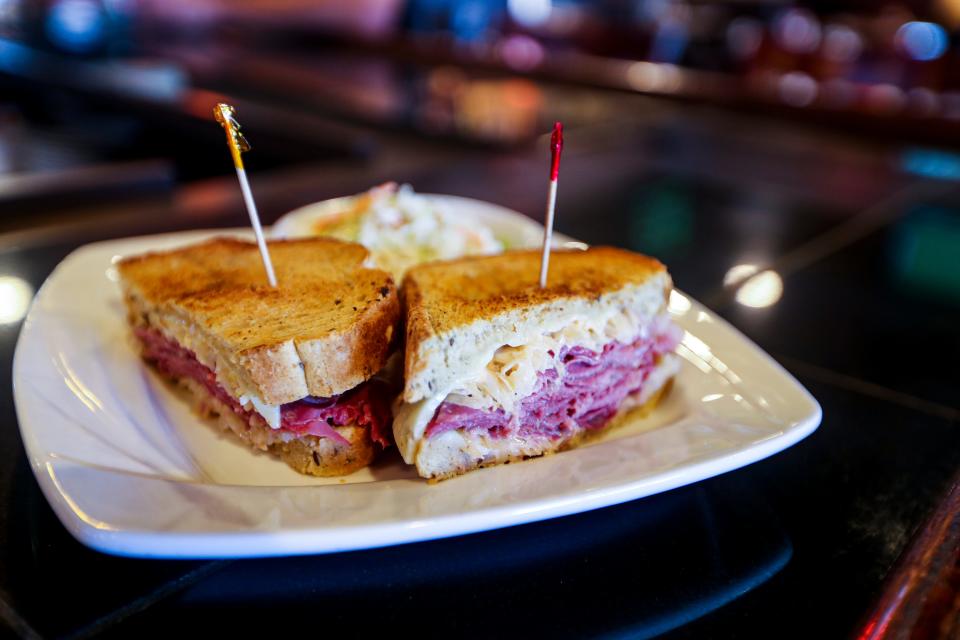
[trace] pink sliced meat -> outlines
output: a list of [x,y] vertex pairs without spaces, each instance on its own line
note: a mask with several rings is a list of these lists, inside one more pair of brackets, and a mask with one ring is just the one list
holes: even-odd
[[[322,398],[310,396],[281,406],[281,430],[301,435],[310,435],[329,438],[345,444],[350,443],[332,427],[347,425],[369,426],[371,438],[385,449],[391,444],[390,429],[389,389],[382,381],[371,379],[340,395]],[[154,329],[139,327],[133,331],[143,344],[143,356],[169,376],[190,378],[202,384],[213,396],[230,407],[238,415],[249,421],[258,420],[258,415],[246,409],[217,382],[214,372],[198,361],[193,353]]]
[[683,333],[671,322],[662,320],[653,323],[649,336],[640,338],[629,344],[614,341],[605,345],[600,353],[581,346],[564,347],[559,356],[564,372],[562,378],[555,368],[538,372],[538,385],[531,395],[520,401],[518,410],[512,415],[501,409],[486,411],[446,401],[441,403],[426,429],[426,437],[432,437],[450,430],[463,428],[469,431],[483,431],[494,437],[518,436],[523,437],[535,436],[562,437],[578,429],[594,429],[602,427],[613,417],[626,397],[640,391],[661,357],[675,349]]

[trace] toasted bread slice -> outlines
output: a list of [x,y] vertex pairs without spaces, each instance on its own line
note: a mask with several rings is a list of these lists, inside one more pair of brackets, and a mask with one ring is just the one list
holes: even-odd
[[412,404],[449,387],[475,366],[478,358],[489,357],[493,350],[525,336],[542,333],[545,327],[560,326],[576,318],[606,313],[610,310],[625,307],[637,310],[643,318],[650,318],[663,309],[672,282],[663,264],[652,258],[612,247],[593,247],[586,250],[554,251],[551,255],[547,288],[538,287],[540,251],[514,251],[495,256],[473,257],[447,262],[429,263],[414,268],[404,277],[403,296],[407,312],[404,401]]
[[[540,252],[523,251],[417,266],[406,274],[402,290],[406,312],[405,392],[395,407],[394,436],[401,454],[425,478],[440,479],[485,466],[513,461],[566,449],[609,427],[611,416],[639,405],[651,409],[670,383],[680,363],[670,351],[677,334],[665,314],[672,283],[665,267],[655,259],[615,248],[599,247],[581,251],[555,251],[551,257],[548,286],[538,287]],[[569,354],[591,353],[596,371],[614,376],[567,397],[561,394]],[[626,368],[600,359],[609,347],[637,363]],[[585,394],[608,388],[619,390],[593,405]],[[651,359],[642,358],[649,347]]]
[[234,396],[251,395],[272,406],[311,396],[326,397],[339,394],[367,380],[386,363],[399,313],[399,301],[395,286],[388,273],[363,267],[369,253],[360,245],[319,238],[269,242],[269,247],[278,282],[278,288],[269,287],[256,244],[228,238],[216,238],[206,242],[170,251],[151,253],[120,260],[118,268],[130,322],[135,326],[153,326],[195,353],[198,360],[217,373],[218,382]]

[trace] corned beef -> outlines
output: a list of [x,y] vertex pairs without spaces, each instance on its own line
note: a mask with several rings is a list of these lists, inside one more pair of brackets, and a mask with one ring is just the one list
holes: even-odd
[[426,429],[426,436],[431,437],[453,429],[462,428],[469,431],[484,431],[495,437],[545,435],[556,439],[568,434],[573,430],[600,428],[611,419],[627,396],[639,392],[662,356],[675,350],[682,334],[674,325],[664,322],[654,324],[654,335],[628,344],[610,342],[598,353],[580,346],[564,347],[558,357],[559,367],[538,372],[538,386],[531,395],[520,401],[519,410],[510,416],[502,409],[486,411],[446,401],[440,405]]
[[[301,435],[306,434],[334,439],[345,444],[350,444],[332,427],[347,425],[370,426],[372,439],[386,449],[389,444],[390,415],[387,385],[379,380],[371,379],[342,394],[326,398],[308,397],[281,406],[281,430]],[[186,377],[195,380],[204,386],[210,394],[232,408],[235,413],[249,421],[263,420],[258,414],[246,409],[217,382],[214,372],[197,360],[194,354],[155,329],[139,327],[133,331],[143,344],[143,356],[163,372],[173,377]]]

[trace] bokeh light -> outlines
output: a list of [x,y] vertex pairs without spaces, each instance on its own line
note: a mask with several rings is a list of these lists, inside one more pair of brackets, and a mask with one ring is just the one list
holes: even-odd
[[845,63],[855,62],[863,51],[864,45],[862,36],[855,30],[845,25],[834,24],[826,26],[823,42],[823,53],[825,57],[836,62]]
[[523,34],[513,34],[502,41],[498,48],[501,59],[510,67],[519,71],[528,71],[537,67],[544,59],[545,53],[541,44],[535,39]]
[[911,59],[919,61],[930,61],[940,58],[946,51],[948,40],[946,31],[937,23],[913,21],[902,25],[896,33],[895,40],[899,49]]
[[777,42],[787,51],[798,54],[809,54],[817,50],[821,41],[822,34],[819,21],[813,13],[804,9],[790,9],[783,12],[777,19],[774,26],[774,32]]
[[816,80],[806,73],[798,71],[793,71],[782,76],[779,82],[778,91],[780,97],[782,101],[789,105],[797,107],[802,107],[807,106],[815,100],[818,94],[818,86]]
[[551,0],[508,0],[507,4],[507,8],[510,15],[518,24],[529,27],[533,27],[538,26],[546,22],[550,17],[552,10],[552,5]]
[[100,5],[92,0],[61,0],[50,8],[46,21],[46,32],[51,42],[68,51],[76,53],[87,53],[94,49],[105,38],[106,20]]
[[871,111],[883,114],[892,114],[901,110],[904,106],[906,102],[906,97],[902,89],[894,84],[883,83],[870,86],[866,92],[866,107]]
[[641,62],[632,63],[627,69],[626,78],[631,87],[639,91],[653,91],[669,93],[678,91],[682,86],[683,81],[681,71],[674,65],[666,63]]

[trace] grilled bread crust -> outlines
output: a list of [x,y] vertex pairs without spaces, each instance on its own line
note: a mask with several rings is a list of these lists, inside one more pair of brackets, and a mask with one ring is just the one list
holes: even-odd
[[269,287],[256,244],[232,238],[215,238],[205,242],[170,251],[149,253],[122,259],[117,266],[131,325],[155,327],[175,340],[202,343],[205,349],[194,349],[200,362],[216,371],[229,369],[234,380],[231,391],[253,392],[268,404],[284,404],[309,395],[327,397],[344,392],[367,380],[387,363],[400,313],[399,297],[394,283],[388,273],[364,267],[370,253],[360,245],[320,238],[268,242],[278,282],[278,288]]
[[673,284],[663,264],[652,258],[612,247],[593,247],[586,250],[560,250],[551,253],[547,288],[538,287],[540,251],[512,251],[496,256],[477,257],[420,265],[407,272],[403,282],[402,293],[406,316],[405,386],[402,400],[412,403],[431,396],[455,383],[475,361],[478,353],[489,352],[521,335],[537,332],[539,327],[594,314],[613,307],[630,308],[650,317],[663,309]]

